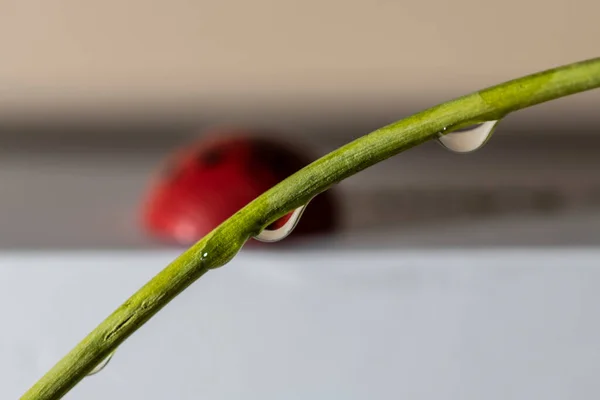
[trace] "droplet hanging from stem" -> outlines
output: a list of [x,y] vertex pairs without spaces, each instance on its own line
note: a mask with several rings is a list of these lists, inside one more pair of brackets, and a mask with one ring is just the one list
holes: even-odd
[[447,149],[457,153],[469,153],[477,150],[484,146],[486,142],[490,139],[499,121],[500,120],[495,120],[491,121],[487,121],[467,128],[449,132],[447,133],[441,132],[437,141]]

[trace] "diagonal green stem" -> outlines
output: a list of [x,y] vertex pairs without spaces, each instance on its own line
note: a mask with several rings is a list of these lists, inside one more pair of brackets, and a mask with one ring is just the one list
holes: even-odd
[[471,94],[437,106],[379,129],[346,145],[319,159],[266,192],[234,215],[181,255],[131,297],[105,320],[22,396],[22,400],[52,400],[61,398],[117,347],[171,300],[210,269],[218,268],[230,261],[249,238],[256,235],[267,225],[344,179],[383,160],[435,137],[446,128],[445,133],[464,126],[488,120],[497,120],[511,112],[561,97],[600,87],[600,57],[531,75]]

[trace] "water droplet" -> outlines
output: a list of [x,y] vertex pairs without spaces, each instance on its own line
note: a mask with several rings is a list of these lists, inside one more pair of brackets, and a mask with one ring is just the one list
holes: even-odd
[[492,135],[499,121],[498,119],[493,121],[489,121],[466,128],[446,133],[446,128],[441,132],[437,141],[447,149],[457,153],[468,153],[480,149],[489,139]]
[[271,230],[265,229],[256,236],[254,238],[259,241],[273,243],[284,239],[291,234],[294,229],[297,225],[302,215],[308,204],[308,203],[295,209],[289,219],[285,223],[284,225],[277,229]]
[[111,353],[101,362],[90,372],[86,376],[91,376],[96,374],[102,371],[109,363],[113,357],[115,353],[115,351]]

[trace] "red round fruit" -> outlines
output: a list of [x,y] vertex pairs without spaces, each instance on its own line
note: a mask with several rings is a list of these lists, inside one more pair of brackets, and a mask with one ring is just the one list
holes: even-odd
[[[241,130],[214,131],[197,142],[180,149],[169,157],[146,196],[142,217],[144,227],[155,236],[186,245],[196,242],[251,201],[273,186],[308,164],[310,160],[302,154],[275,140],[263,138],[260,132]],[[291,237],[312,234],[325,234],[335,229],[337,222],[334,200],[330,192],[323,192],[311,201]],[[268,229],[274,229],[284,224],[291,213],[272,224]]]

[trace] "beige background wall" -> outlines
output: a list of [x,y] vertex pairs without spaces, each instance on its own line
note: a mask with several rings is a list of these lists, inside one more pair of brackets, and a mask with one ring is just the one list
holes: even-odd
[[[120,0],[87,1],[75,0],[0,0],[0,103],[4,113],[25,108],[30,110],[69,105],[115,105],[117,98],[130,104],[169,103],[175,100],[200,102],[210,107],[279,103],[283,97],[290,108],[315,98],[332,103],[356,102],[366,105],[386,104],[390,98],[426,103],[440,100],[520,75],[562,64],[600,55],[600,2],[593,0],[455,0],[451,1],[327,0],[282,1],[273,0],[203,1],[175,0],[166,1]],[[584,95],[564,103],[576,106],[599,104],[599,95]]]

